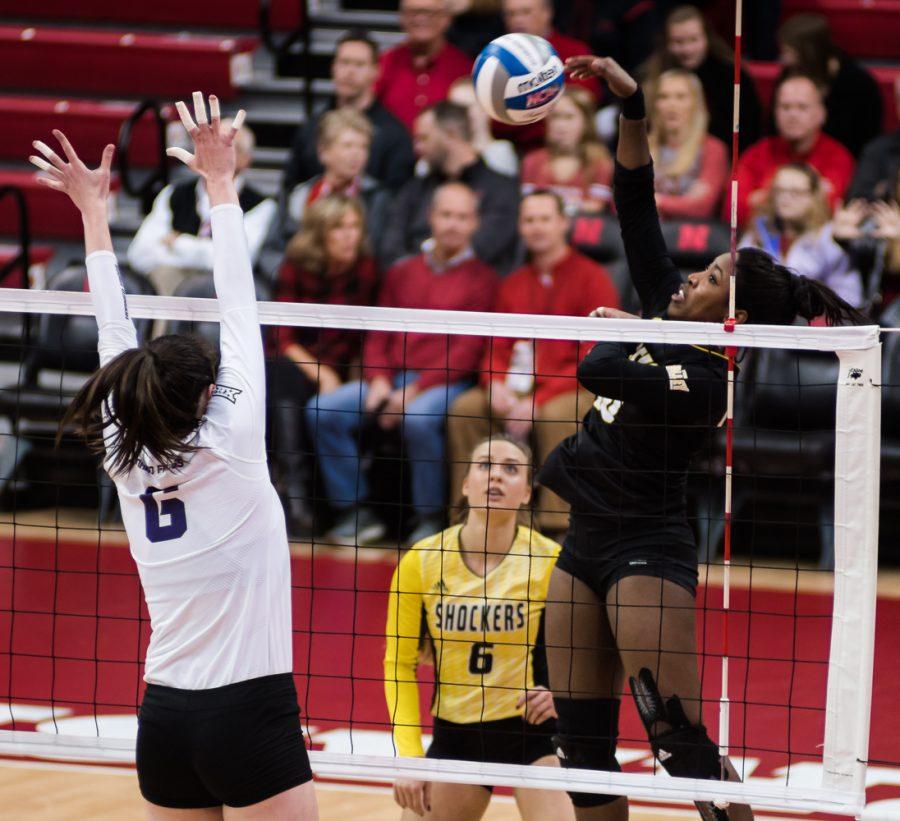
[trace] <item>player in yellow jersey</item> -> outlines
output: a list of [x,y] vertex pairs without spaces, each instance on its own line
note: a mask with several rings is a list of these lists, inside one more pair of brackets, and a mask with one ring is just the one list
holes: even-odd
[[[532,480],[531,455],[527,447],[500,435],[476,445],[462,489],[469,508],[464,522],[417,543],[400,561],[391,585],[386,632],[385,691],[398,755],[501,763],[558,766],[551,739],[555,729],[555,714],[547,683],[541,626],[549,579],[560,545],[518,522],[520,510],[530,501]],[[399,779],[394,786],[394,798],[404,810],[403,819],[423,816],[434,821],[471,821],[481,818],[490,801],[491,787]],[[565,791],[515,790],[521,816],[525,821],[574,819],[574,811]],[[423,749],[416,668],[423,648],[434,657],[433,740],[426,754]]]

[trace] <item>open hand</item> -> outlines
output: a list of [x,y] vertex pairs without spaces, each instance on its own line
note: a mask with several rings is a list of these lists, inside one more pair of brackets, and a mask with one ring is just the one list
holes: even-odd
[[859,198],[840,206],[833,217],[832,228],[832,234],[837,239],[851,240],[859,238],[862,234],[861,227],[862,223],[869,213],[869,204]]
[[175,105],[184,126],[193,140],[194,146],[194,155],[179,147],[168,148],[166,153],[182,162],[208,182],[234,179],[236,161],[234,145],[234,139],[244,120],[245,112],[241,109],[232,122],[223,124],[221,120],[219,102],[215,95],[210,95],[209,102],[210,116],[208,120],[202,92],[196,91],[193,95],[194,111],[196,122],[192,118],[185,103],[179,100]]
[[95,209],[105,209],[109,194],[112,158],[114,153],[114,147],[111,143],[105,147],[102,153],[100,166],[93,170],[89,169],[78,156],[70,142],[61,131],[54,129],[52,133],[62,148],[68,162],[63,161],[51,147],[39,140],[33,142],[33,146],[44,158],[32,154],[29,159],[42,173],[37,178],[39,183],[67,194],[77,208],[84,214]]
[[526,691],[517,701],[517,707],[525,709],[525,720],[529,723],[537,725],[557,716],[554,705],[552,693],[546,687],[538,686]]
[[623,99],[629,97],[637,91],[638,83],[612,58],[589,55],[582,55],[568,58],[565,63],[565,70],[574,80],[598,77],[605,80],[608,86],[614,95]]
[[431,810],[431,782],[408,779],[398,779],[393,786],[393,797],[396,803],[403,809],[409,809],[419,816],[423,816]]
[[873,233],[875,237],[892,241],[900,240],[900,206],[896,203],[890,203],[879,201],[873,204],[873,210],[875,218],[875,229]]

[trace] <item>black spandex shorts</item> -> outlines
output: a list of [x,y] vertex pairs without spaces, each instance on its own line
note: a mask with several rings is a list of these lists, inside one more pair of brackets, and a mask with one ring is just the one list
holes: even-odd
[[262,677],[208,690],[187,690],[148,684],[139,713],[136,759],[140,790],[146,800],[162,807],[186,809],[222,806],[243,807],[255,804],[311,780],[312,774],[302,735],[296,692],[292,676],[288,673]]
[[[528,723],[520,716],[472,724],[456,724],[435,717],[432,730],[433,739],[426,754],[427,758],[524,765],[532,764],[542,757],[556,755],[551,739],[556,732],[556,723],[553,718],[539,725]],[[490,792],[493,787],[485,786]]]
[[556,566],[584,583],[604,602],[611,587],[622,579],[631,576],[652,576],[674,582],[695,596],[698,582],[698,565],[696,546],[677,542],[661,546],[657,538],[645,543],[633,539],[626,545],[600,546],[594,551],[591,546],[592,536],[590,531],[570,529],[563,542],[563,548],[557,559]]

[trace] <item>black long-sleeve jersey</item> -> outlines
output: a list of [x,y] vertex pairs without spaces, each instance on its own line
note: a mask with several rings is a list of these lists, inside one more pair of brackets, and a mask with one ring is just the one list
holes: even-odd
[[[708,440],[712,430],[723,421],[726,408],[727,360],[720,352],[697,346],[599,342],[579,365],[577,375],[580,384],[597,396],[579,432],[563,441],[548,458],[537,479],[570,503],[574,520],[596,532],[591,546],[652,540],[655,544],[693,543],[686,512],[686,485],[688,464]],[[664,318],[672,295],[682,286],[681,275],[668,254],[660,228],[654,197],[652,164],[629,171],[617,163],[614,180],[615,199],[630,271],[647,319]]]

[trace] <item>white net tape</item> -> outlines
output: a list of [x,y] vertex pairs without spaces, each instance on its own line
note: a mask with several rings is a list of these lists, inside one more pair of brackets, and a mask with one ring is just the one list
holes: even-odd
[[[260,303],[260,321],[267,325],[318,327],[541,339],[604,340],[835,352],[839,358],[834,493],[835,576],[822,765],[808,778],[801,764],[784,781],[749,779],[745,784],[670,778],[663,773],[610,773],[372,755],[361,752],[311,751],[314,771],[320,776],[370,781],[409,777],[456,782],[617,794],[661,800],[705,800],[744,803],[763,808],[857,814],[863,809],[871,701],[877,568],[880,420],[880,344],[878,327],[822,328],[786,326],[740,326],[731,334],[716,324],[614,320],[276,303]],[[133,761],[133,739],[106,733],[102,720],[79,733],[54,733],[55,720],[43,722],[44,732],[0,731],[0,754],[112,762]],[[14,313],[92,315],[89,293],[0,291],[0,311]],[[128,296],[131,317],[205,322],[219,319],[215,300],[166,297]]]

